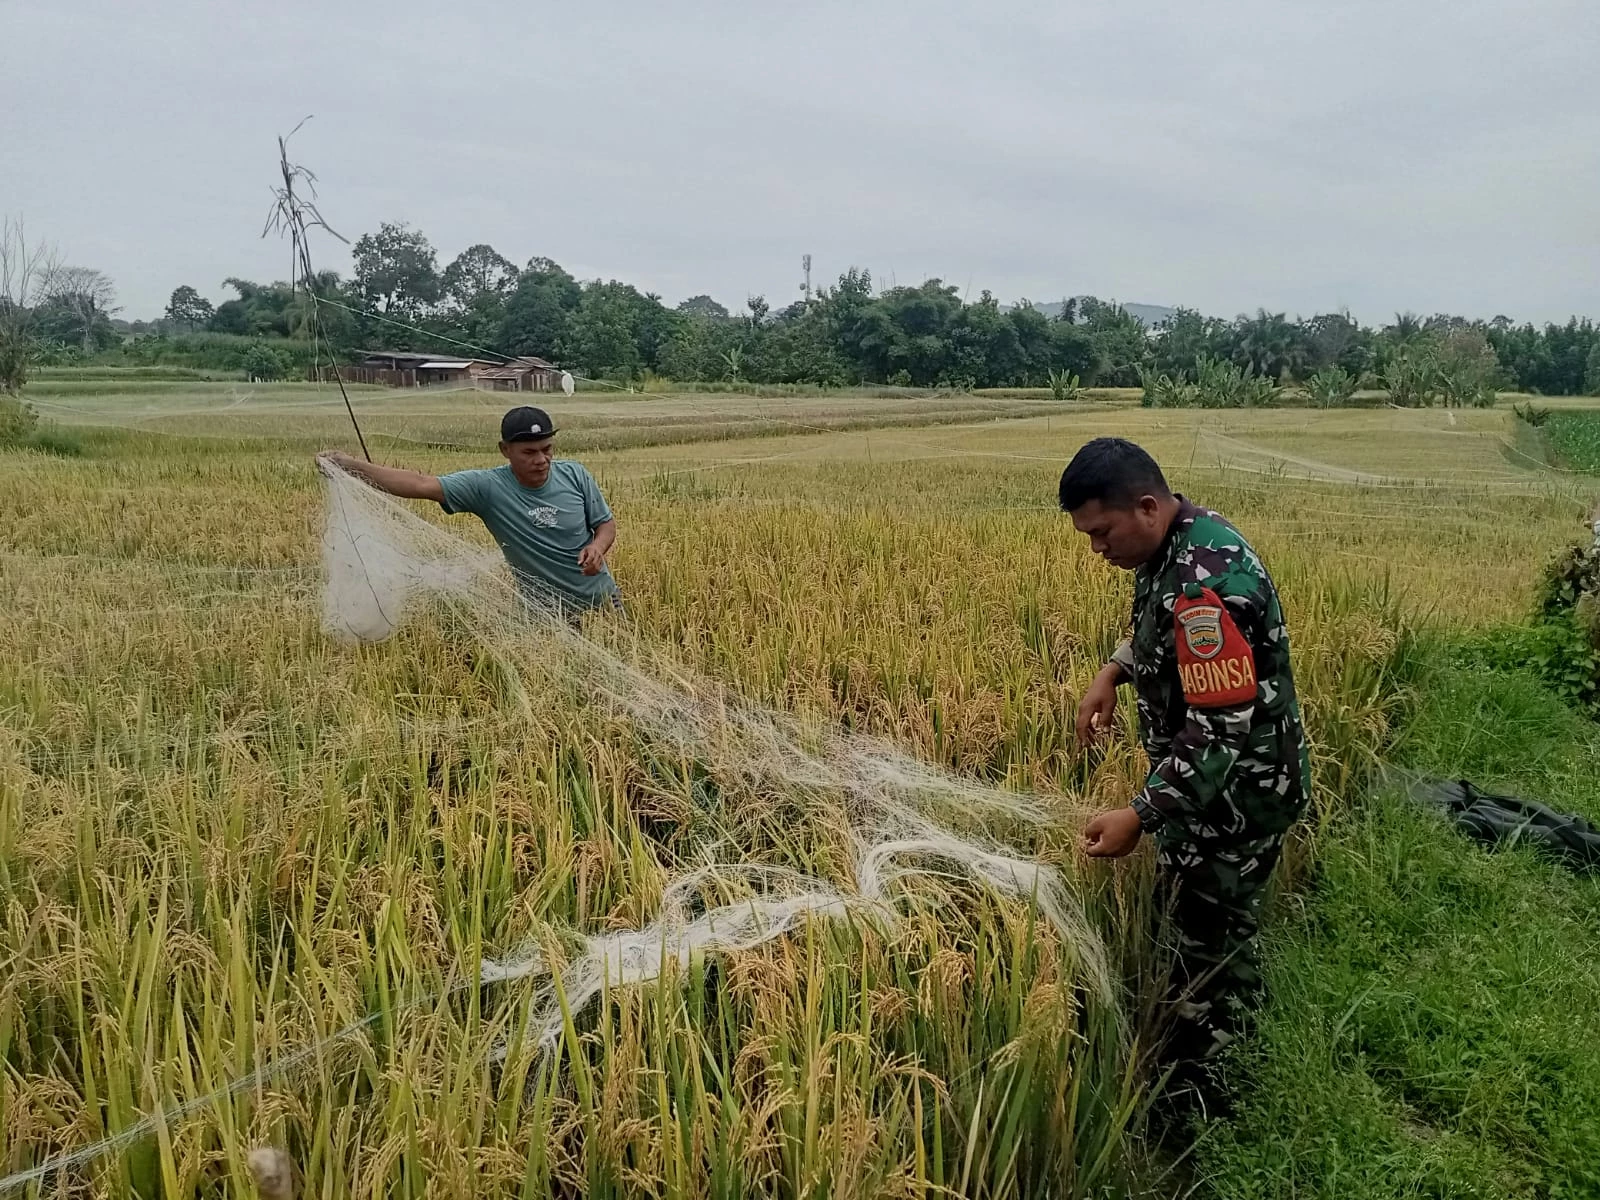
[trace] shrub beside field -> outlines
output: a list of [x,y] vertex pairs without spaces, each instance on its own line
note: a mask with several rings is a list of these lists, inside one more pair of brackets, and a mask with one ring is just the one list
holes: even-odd
[[308,340],[273,337],[267,338],[215,332],[199,332],[137,338],[97,355],[95,365],[106,367],[178,367],[209,371],[261,373],[250,369],[269,363],[281,373],[267,378],[302,377],[321,353],[325,361],[329,351]]
[[40,422],[32,406],[14,397],[0,395],[0,450],[29,450],[58,455],[74,455],[82,451],[82,439],[74,433],[51,424]]

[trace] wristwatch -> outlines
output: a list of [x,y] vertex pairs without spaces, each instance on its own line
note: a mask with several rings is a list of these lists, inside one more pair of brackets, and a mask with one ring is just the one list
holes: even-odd
[[1139,818],[1142,831],[1153,834],[1165,823],[1166,817],[1149,799],[1145,793],[1141,792],[1133,797],[1130,804]]

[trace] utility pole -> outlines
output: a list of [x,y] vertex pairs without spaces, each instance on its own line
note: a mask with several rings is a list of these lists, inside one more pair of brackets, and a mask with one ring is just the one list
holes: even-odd
[[802,285],[804,303],[808,308],[811,301],[812,290],[811,281],[812,259],[811,254],[807,253],[803,255],[802,262],[804,273],[804,281]]

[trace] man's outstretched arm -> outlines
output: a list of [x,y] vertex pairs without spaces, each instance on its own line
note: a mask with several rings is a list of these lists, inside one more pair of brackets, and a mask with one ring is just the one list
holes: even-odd
[[400,468],[380,466],[341,452],[325,451],[317,456],[386,493],[401,498],[430,500],[442,505],[445,501],[445,493],[438,477]]

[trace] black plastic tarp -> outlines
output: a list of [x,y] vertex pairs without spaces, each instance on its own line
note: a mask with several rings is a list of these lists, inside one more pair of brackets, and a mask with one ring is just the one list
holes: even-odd
[[1567,864],[1577,870],[1600,871],[1600,834],[1581,816],[1560,813],[1542,804],[1520,798],[1484,792],[1469,781],[1414,778],[1408,781],[1405,789],[1414,800],[1445,815],[1458,829],[1479,842],[1488,845],[1529,844],[1559,857]]

